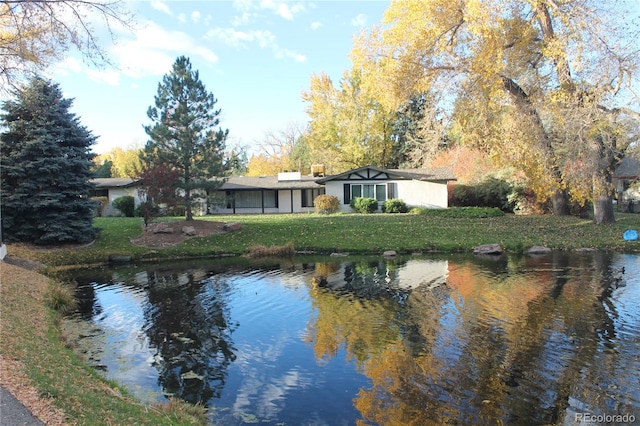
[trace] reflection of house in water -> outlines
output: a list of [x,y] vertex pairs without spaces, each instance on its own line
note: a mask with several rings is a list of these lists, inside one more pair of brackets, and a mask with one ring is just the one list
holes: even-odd
[[632,157],[625,157],[616,170],[613,175],[613,183],[615,186],[618,199],[618,203],[621,211],[625,212],[640,213],[640,161]]
[[446,283],[448,272],[448,262],[444,260],[422,259],[412,259],[403,263],[393,260],[380,259],[379,261],[369,262],[348,261],[316,264],[316,274],[315,283],[319,286],[337,290],[353,292],[361,296],[373,296],[393,290],[408,291],[421,286],[435,286]]

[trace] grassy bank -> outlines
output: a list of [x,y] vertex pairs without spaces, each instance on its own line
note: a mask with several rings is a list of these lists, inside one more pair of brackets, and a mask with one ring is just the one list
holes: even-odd
[[241,230],[202,238],[192,238],[176,246],[162,249],[151,249],[133,245],[130,240],[142,233],[142,220],[138,218],[97,218],[95,224],[103,230],[95,243],[85,248],[38,250],[15,244],[9,246],[9,255],[27,258],[53,267],[103,263],[112,255],[126,255],[138,260],[149,260],[194,257],[212,257],[226,254],[239,255],[246,254],[253,245],[266,246],[285,245],[291,242],[297,251],[314,251],[320,253],[343,252],[363,254],[378,254],[385,250],[393,250],[402,253],[437,251],[446,252],[470,252],[477,244],[498,243],[507,251],[520,252],[533,245],[542,245],[555,249],[572,250],[587,248],[626,251],[638,251],[640,243],[623,241],[622,234],[627,228],[640,229],[640,215],[618,213],[616,223],[609,225],[595,225],[592,221],[573,217],[533,216],[506,216],[482,218],[448,217],[425,215],[395,214],[374,214],[370,215],[348,214],[325,215],[309,214],[275,215],[210,216],[197,219],[227,222],[241,222]]

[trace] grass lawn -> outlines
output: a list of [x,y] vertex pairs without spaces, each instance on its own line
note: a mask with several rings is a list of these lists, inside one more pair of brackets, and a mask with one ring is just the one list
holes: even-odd
[[276,246],[292,243],[296,251],[314,251],[318,253],[347,252],[356,254],[379,254],[386,250],[394,250],[400,253],[427,252],[469,252],[478,244],[497,243],[510,252],[521,252],[534,245],[541,245],[554,249],[573,250],[585,248],[626,251],[639,251],[640,243],[623,241],[622,234],[627,229],[640,229],[640,214],[618,214],[616,223],[609,225],[596,225],[590,220],[571,217],[505,215],[497,217],[474,218],[464,217],[446,217],[435,215],[379,214],[337,214],[333,215],[301,214],[208,216],[196,219],[226,222],[241,222],[242,230],[200,238],[192,238],[175,246],[162,249],[150,249],[134,245],[129,240],[142,234],[142,218],[97,218],[94,225],[103,229],[95,243],[87,247],[70,249],[40,250],[18,244],[9,244],[9,255],[37,261],[51,267],[70,265],[85,265],[105,263],[111,255],[127,255],[139,260],[175,259],[193,257],[213,257],[223,255],[244,255],[253,245]]

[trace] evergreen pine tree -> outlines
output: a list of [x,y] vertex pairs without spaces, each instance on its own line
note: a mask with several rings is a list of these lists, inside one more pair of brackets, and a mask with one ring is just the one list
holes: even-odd
[[166,166],[180,172],[180,178],[177,185],[183,192],[187,220],[193,220],[192,211],[193,189],[200,189],[212,191],[221,186],[222,181],[212,178],[225,176],[228,166],[225,160],[224,150],[228,131],[218,128],[220,111],[213,108],[217,102],[212,93],[207,92],[205,87],[199,78],[199,73],[192,70],[191,64],[188,58],[182,56],[177,58],[170,73],[164,76],[154,100],[155,106],[148,109],[147,115],[152,121],[151,125],[145,126],[145,130],[150,138],[145,147],[143,157],[148,167]]
[[3,112],[0,118],[5,131],[0,134],[2,163],[1,172],[3,235],[8,241],[21,241],[44,245],[64,243],[79,243],[91,241],[97,236],[98,230],[92,226],[95,204],[90,198],[92,155],[90,148],[96,139],[70,110],[73,100],[64,99],[58,85],[36,76],[23,90],[17,92],[15,100],[5,101],[2,106]]

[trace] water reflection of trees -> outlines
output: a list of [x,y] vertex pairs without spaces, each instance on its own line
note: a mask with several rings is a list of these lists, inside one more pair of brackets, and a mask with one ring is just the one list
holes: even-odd
[[[447,285],[433,288],[423,286],[408,292],[393,287],[393,267],[383,272],[383,264],[341,266],[344,283],[332,285],[330,276],[340,268],[317,265],[322,272],[311,292],[318,315],[310,327],[308,338],[313,344],[316,358],[326,360],[334,356],[341,345],[355,359],[360,370],[372,380],[371,388],[361,390],[353,402],[365,420],[381,424],[429,425],[451,420],[468,424],[481,424],[493,422],[539,424],[559,422],[578,405],[590,412],[624,413],[629,407],[602,398],[600,386],[584,379],[590,375],[609,381],[618,362],[615,348],[606,348],[616,332],[614,327],[615,309],[609,298],[617,279],[610,253],[571,255],[557,253],[552,256],[536,258],[526,257],[489,263],[469,260],[449,264]],[[586,400],[591,406],[581,405]]]
[[154,364],[159,372],[159,383],[166,394],[174,395],[192,403],[207,403],[210,399],[219,397],[225,383],[228,367],[235,357],[231,335],[235,328],[229,321],[228,295],[230,290],[226,281],[214,275],[206,278],[201,270],[191,270],[178,273],[171,270],[156,269],[147,271],[147,280],[148,304],[144,307],[145,324],[143,328],[149,337],[150,345],[157,349],[154,359]]

